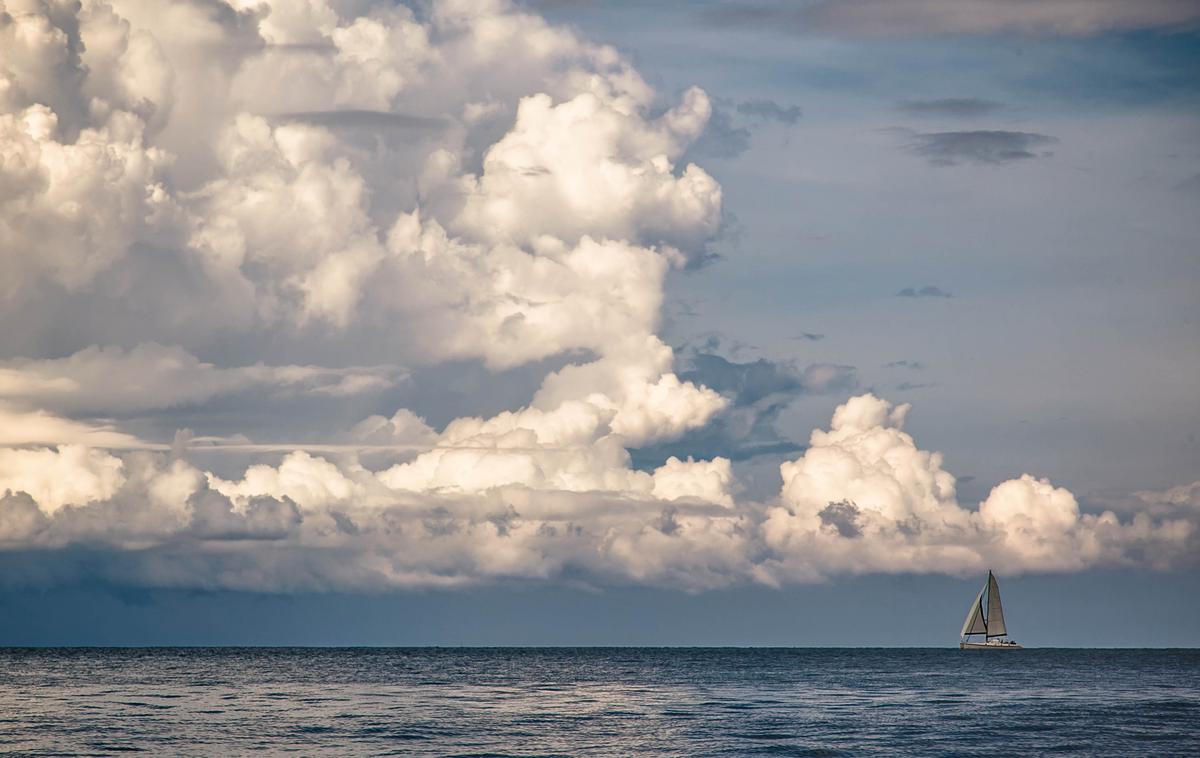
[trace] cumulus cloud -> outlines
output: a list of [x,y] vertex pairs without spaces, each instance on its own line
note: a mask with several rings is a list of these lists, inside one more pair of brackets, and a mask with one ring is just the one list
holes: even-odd
[[847,391],[857,386],[857,373],[855,367],[817,362],[803,367],[791,361],[780,361],[763,358],[740,362],[708,350],[719,347],[719,340],[710,340],[704,347],[688,349],[681,355],[682,377],[720,393],[727,402],[710,422],[667,444],[652,445],[638,450],[637,459],[644,461],[659,461],[670,456],[719,455],[736,460],[744,460],[766,454],[792,452],[800,447],[780,432],[776,424],[781,413],[797,398],[803,395],[835,394]]
[[163,181],[171,155],[148,142],[169,103],[170,73],[154,40],[135,35],[105,6],[91,6],[75,14],[68,4],[26,7],[24,3],[0,9],[4,21],[0,32],[0,151],[0,258],[6,273],[0,298],[17,299],[26,280],[43,277],[72,291],[83,287],[125,255],[133,243],[166,233],[178,215],[178,207]]
[[456,226],[479,240],[528,244],[545,235],[573,243],[585,235],[667,244],[690,251],[701,251],[704,241],[716,232],[721,199],[720,186],[702,169],[692,163],[677,175],[674,162],[703,131],[711,114],[711,105],[705,92],[694,88],[685,93],[680,104],[652,122],[641,117],[638,111],[646,106],[624,93],[586,92],[559,104],[547,95],[534,95],[519,102],[515,127],[487,151],[481,177],[448,177],[443,173],[454,164],[452,155],[438,155],[440,163],[429,177],[431,191],[461,195],[463,205]]
[[[589,289],[599,298],[609,287],[551,286],[563,272],[585,278],[636,255],[646,285],[626,281],[611,300],[657,305],[656,269],[700,254],[720,222],[720,188],[700,167],[674,163],[703,129],[711,111],[706,94],[692,89],[663,114],[656,96],[617,54],[502,2],[484,4],[436,3],[420,20],[406,8],[383,4],[354,13],[303,3],[89,4],[43,12],[36,6],[14,9],[1,64],[6,86],[0,116],[6,150],[0,249],[5,250],[5,318],[63,286],[100,311],[119,301],[141,316],[134,328],[148,339],[198,353],[223,334],[319,349],[355,328],[385,340],[393,360],[408,363],[483,356],[495,365],[512,365],[565,350],[595,350],[596,304],[563,295]],[[565,316],[560,339],[533,339],[527,321],[557,323]],[[490,337],[502,323],[514,339],[499,345]],[[515,116],[515,124],[479,115]]]
[[[277,591],[455,585],[505,577],[537,580],[572,576],[598,582],[642,582],[693,589],[749,582],[775,585],[845,573],[918,571],[956,574],[1001,565],[1006,572],[1075,570],[1104,565],[1175,566],[1194,559],[1200,514],[1193,504],[1196,485],[1141,496],[1170,506],[1122,519],[1112,512],[1086,513],[1068,490],[1028,473],[997,485],[976,509],[961,505],[940,453],[922,450],[903,428],[909,411],[867,393],[838,406],[828,430],[815,430],[803,455],[783,464],[780,496],[764,504],[740,500],[729,459],[671,458],[651,473],[631,470],[625,452],[612,436],[574,449],[557,443],[594,436],[589,419],[577,411],[463,421],[469,431],[448,429],[427,445],[466,457],[418,455],[414,465],[370,471],[351,457],[335,460],[300,452],[288,453],[277,465],[253,464],[240,479],[224,479],[164,453],[133,453],[123,458],[83,448],[7,450],[0,464],[0,545],[68,549],[80,543],[113,555],[101,568],[126,581],[157,586],[196,586]],[[413,426],[419,422],[404,415],[390,425]]]
[[[1061,570],[1136,559],[1138,549],[1167,563],[1190,545],[1192,517],[1169,513],[1126,520],[1083,512],[1071,493],[1030,475],[1001,484],[977,510],[960,507],[940,455],[920,450],[902,428],[905,410],[868,395],[845,402],[799,458],[784,465],[781,495],[764,503],[742,500],[731,456],[716,443],[637,466],[633,454],[716,435],[799,450],[772,427],[780,410],[797,394],[845,393],[857,385],[853,367],[735,360],[698,351],[678,356],[659,336],[664,287],[671,271],[705,259],[723,221],[721,186],[688,156],[714,123],[714,100],[695,87],[669,99],[653,91],[619,54],[502,0],[443,0],[418,7],[295,0],[84,3],[4,3],[0,20],[0,318],[23,327],[0,336],[0,545],[66,558],[81,545],[98,557],[88,570],[132,584],[264,590],[447,586],[503,577],[656,583],[696,589],[746,581],[774,584],[848,571],[963,571],[1002,559],[1015,570]],[[347,423],[312,430],[307,448],[183,433],[172,442],[142,439],[106,417],[196,408],[235,393],[343,399]],[[480,404],[435,423],[380,396],[405,377],[397,366],[438,367],[447,378],[468,362],[498,374],[523,366],[545,376],[504,410]],[[797,108],[756,100],[731,108],[748,119],[793,123]],[[210,470],[196,462],[205,446],[246,453]],[[385,462],[359,456],[368,448],[386,448]]]
[[102,451],[76,445],[64,445],[56,449],[43,448],[31,449],[0,449],[0,489],[22,492],[32,497],[46,515],[52,515],[65,505],[85,505],[91,502],[111,498],[124,481],[123,463],[120,459]]
[[1194,540],[1195,521],[1180,512],[1174,518],[1152,519],[1143,514],[1125,523],[1110,511],[1099,514],[1083,513],[1071,492],[1029,474],[998,484],[975,511],[958,504],[954,477],[943,469],[943,455],[920,449],[903,428],[910,406],[895,406],[870,394],[851,399],[836,410],[829,430],[814,430],[806,454],[780,467],[784,482],[780,504],[768,510],[763,526],[764,540],[778,555],[768,561],[768,570],[778,575],[805,578],[831,571],[946,571],[950,565],[973,571],[1000,564],[1010,571],[1068,571],[1101,564],[1120,564],[1140,559],[1148,543],[1162,551],[1152,563],[1164,564],[1184,556]]

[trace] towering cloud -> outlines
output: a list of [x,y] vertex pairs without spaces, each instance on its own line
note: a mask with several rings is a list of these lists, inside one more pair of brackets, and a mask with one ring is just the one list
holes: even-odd
[[[800,458],[784,465],[781,496],[767,503],[743,501],[728,458],[674,455],[648,471],[633,467],[631,450],[667,443],[742,411],[750,427],[778,411],[780,394],[854,387],[851,368],[826,365],[769,374],[757,391],[705,387],[703,370],[682,375],[658,332],[666,276],[706,255],[722,219],[722,188],[686,156],[713,115],[709,97],[694,87],[669,100],[654,92],[619,55],[506,2],[442,0],[413,10],[387,2],[205,0],[44,2],[0,0],[0,319],[21,327],[0,333],[0,525],[0,547],[51,547],[61,557],[80,544],[110,557],[99,566],[114,579],[157,585],[269,589],[446,585],[504,577],[638,581],[699,588],[744,581],[780,583],[845,571],[961,571],[1001,558],[1014,570],[1065,570],[1127,559],[1146,544],[1181,553],[1190,544],[1195,511],[1130,521],[1082,513],[1072,494],[1030,475],[1001,484],[976,511],[957,504],[953,477],[902,430],[906,412],[868,394],[846,402]],[[253,391],[267,397],[346,399],[394,390],[413,369],[466,361],[500,372],[531,366],[546,375],[517,402],[431,425],[421,407],[395,408],[331,428],[315,417],[304,432],[313,444],[267,458],[230,456],[217,467],[201,456],[223,449],[263,452],[252,443],[181,434],[172,445],[147,433],[177,413]],[[742,385],[752,365],[726,363],[724,374]]]
[[1184,508],[1163,514],[1160,520],[1139,519],[1123,524],[1114,513],[1084,514],[1071,492],[1028,474],[996,486],[975,511],[961,506],[956,497],[955,478],[943,468],[942,454],[921,450],[903,428],[910,406],[896,406],[869,394],[850,399],[836,410],[829,430],[814,430],[806,454],[780,467],[784,482],[780,504],[769,509],[762,527],[765,541],[777,554],[767,564],[781,576],[814,577],[829,571],[902,571],[939,572],[956,568],[980,570],[991,564],[1034,571],[1074,570],[1106,562],[1121,563],[1149,540],[1170,553],[1184,548],[1193,539],[1195,520]]

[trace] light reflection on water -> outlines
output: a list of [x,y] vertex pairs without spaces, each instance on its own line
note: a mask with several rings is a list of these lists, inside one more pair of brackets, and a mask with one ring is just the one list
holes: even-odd
[[145,751],[156,754],[237,755],[291,751],[303,755],[812,755],[975,755],[1056,754],[1200,755],[1200,651],[1118,651],[1036,650],[974,653],[955,650],[689,649],[155,649],[0,650],[0,751],[63,755]]

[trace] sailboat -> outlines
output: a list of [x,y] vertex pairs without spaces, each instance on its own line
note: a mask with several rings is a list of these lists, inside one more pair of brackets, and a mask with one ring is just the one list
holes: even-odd
[[[997,579],[989,569],[987,581],[977,597],[970,607],[960,635],[960,649],[969,650],[1003,650],[1022,649],[1015,641],[1003,639],[1007,634]],[[983,635],[983,641],[972,641],[973,635]]]

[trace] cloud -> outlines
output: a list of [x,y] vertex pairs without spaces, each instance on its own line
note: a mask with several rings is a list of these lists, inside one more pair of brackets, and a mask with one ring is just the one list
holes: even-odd
[[738,362],[704,349],[686,351],[682,358],[685,368],[679,376],[717,391],[727,400],[727,404],[706,426],[692,431],[675,441],[662,445],[646,447],[636,452],[639,461],[659,460],[670,455],[722,455],[738,461],[769,453],[793,452],[800,446],[785,438],[776,427],[778,416],[799,396],[846,392],[858,385],[855,367],[816,362],[802,368],[790,361],[777,361],[761,358],[752,361]]
[[815,430],[804,456],[780,466],[784,483],[780,504],[768,510],[763,526],[764,539],[775,554],[762,568],[776,577],[814,578],[831,571],[865,572],[896,571],[941,572],[952,566],[979,572],[991,563],[1022,571],[1072,571],[1100,564],[1122,564],[1139,558],[1149,543],[1163,552],[1148,562],[1159,566],[1182,559],[1196,535],[1191,515],[1179,512],[1156,521],[1143,515],[1123,523],[1111,512],[1084,514],[1071,492],[1028,474],[997,485],[975,511],[963,507],[957,501],[954,477],[944,470],[942,454],[921,450],[903,429],[910,406],[895,406],[870,394],[852,398],[836,410],[829,430]]
[[817,333],[803,332],[792,337],[793,340],[818,341],[824,339],[826,335]]
[[[1001,560],[1015,570],[1066,570],[1131,562],[1172,565],[1194,551],[1191,510],[1121,519],[1080,509],[1070,492],[1028,474],[1000,485],[976,511],[959,505],[939,454],[921,450],[902,428],[906,410],[869,395],[850,399],[804,448],[779,434],[774,421],[791,400],[802,394],[847,394],[858,383],[852,366],[730,359],[709,350],[672,350],[659,335],[664,292],[669,274],[708,258],[726,217],[720,183],[688,157],[709,129],[743,128],[714,114],[714,101],[697,87],[669,99],[654,92],[620,54],[505,1],[442,0],[420,7],[292,0],[22,4],[0,30],[0,249],[6,276],[0,291],[0,319],[21,326],[0,336],[0,544],[62,558],[62,581],[78,569],[133,585],[279,591],[451,586],[504,579],[642,583],[697,589],[747,582],[778,584],[858,571],[963,571]],[[311,445],[256,444],[258,413],[227,434],[143,440],[104,415],[141,414],[128,428],[143,430],[178,419],[167,412],[239,393],[343,400],[338,418],[266,419],[267,431],[300,428]],[[504,397],[467,397],[454,414],[398,405],[399,365],[456,383],[471,365],[501,381],[519,367],[530,380]],[[732,461],[766,449],[800,456],[783,465],[780,494],[763,502],[745,499]],[[755,100],[731,111],[756,122],[798,119],[795,107]],[[942,151],[954,160],[1009,154],[976,146]],[[947,296],[931,285],[910,296]],[[217,448],[230,457],[204,466]]]
[[910,115],[922,117],[943,117],[966,118],[990,115],[1005,108],[1004,103],[978,98],[944,98],[931,100],[909,100],[898,103],[896,107],[901,111]]
[[861,530],[857,523],[861,513],[857,505],[847,500],[832,502],[817,514],[824,526],[833,528],[840,537],[851,538],[861,536]]
[[801,115],[801,109],[797,105],[784,106],[770,99],[755,99],[739,102],[736,107],[737,113],[765,121],[772,120],[789,125],[796,124]]
[[920,288],[912,287],[906,287],[897,292],[897,297],[914,298],[952,298],[952,294],[934,285],[926,285]]
[[559,104],[543,93],[521,99],[514,128],[486,152],[482,177],[434,178],[429,182],[461,197],[464,205],[455,225],[477,240],[527,244],[546,234],[571,244],[588,235],[666,245],[700,253],[703,241],[715,234],[720,216],[721,191],[715,180],[693,163],[676,176],[673,163],[704,130],[712,111],[707,95],[696,87],[686,91],[678,105],[653,121],[631,118],[628,109],[635,104],[623,96],[586,92]]
[[136,449],[154,446],[133,435],[120,431],[112,424],[101,421],[91,422],[68,419],[43,409],[15,408],[0,402],[0,446],[76,444],[105,449]]
[[[789,126],[794,125],[802,113],[798,106],[785,106],[768,99],[755,99],[735,103],[731,100],[719,98],[713,102],[712,113],[704,131],[687,152],[690,157],[727,159],[736,157],[749,150],[753,133],[768,122],[775,122]],[[734,114],[750,119],[747,121],[737,121]]]
[[730,460],[719,457],[706,461],[697,461],[689,457],[684,461],[672,456],[654,472],[654,486],[651,494],[660,499],[671,501],[684,498],[733,507],[733,502],[730,490],[733,480]]
[[714,109],[713,113],[704,132],[691,148],[691,154],[702,158],[706,157],[726,159],[737,157],[750,148],[751,128],[736,125],[728,111],[718,107]]
[[569,365],[547,377],[529,407],[488,418],[460,418],[445,427],[433,449],[381,473],[380,478],[389,488],[406,490],[473,493],[513,485],[529,488],[578,492],[593,490],[647,492],[654,488],[652,478],[631,468],[626,449],[670,440],[704,425],[728,403],[717,392],[670,373],[671,351],[652,337],[650,351],[639,345],[636,352],[603,358],[588,365]]
[[[652,473],[633,471],[612,440],[571,448],[536,438],[550,428],[537,426],[489,443],[478,422],[460,447],[451,448],[456,433],[448,428],[433,445],[476,455],[468,461],[426,459],[457,468],[448,485],[437,478],[368,470],[349,457],[339,462],[299,452],[288,453],[278,465],[256,464],[239,479],[223,479],[166,453],[111,454],[77,448],[7,451],[0,464],[0,540],[7,549],[38,549],[66,557],[58,581],[70,580],[70,550],[86,545],[93,555],[89,571],[130,585],[286,591],[446,586],[509,579],[540,581],[571,577],[597,583],[634,582],[693,589],[754,582],[776,585],[847,573],[980,571],[993,564],[1011,571],[1075,571],[1094,566],[1143,565],[1162,569],[1194,562],[1200,514],[1191,504],[1194,485],[1163,493],[1143,493],[1163,509],[1122,520],[1112,512],[1085,513],[1071,492],[1027,473],[996,486],[976,510],[960,504],[940,453],[922,450],[903,429],[909,409],[866,394],[839,405],[827,430],[815,429],[802,456],[783,464],[780,496],[764,504],[739,500],[729,459],[670,459]],[[537,417],[562,435],[576,422],[575,413]],[[496,419],[481,426],[499,429]]]
[[293,121],[322,127],[377,130],[390,129],[405,130],[415,132],[435,132],[446,127],[446,123],[440,119],[386,111],[362,110],[327,110],[284,113],[279,114],[277,118],[284,121]]
[[85,505],[92,502],[111,498],[125,481],[123,461],[102,451],[76,445],[64,445],[57,449],[0,449],[0,489],[26,493],[34,500],[47,516],[51,516],[66,504]]
[[230,499],[211,491],[198,491],[189,500],[192,512],[192,532],[198,539],[213,540],[282,540],[293,534],[303,519],[297,505],[288,498],[258,497],[249,498],[242,510],[236,512]]
[[1176,185],[1175,189],[1182,192],[1191,193],[1200,193],[1200,174],[1196,174],[1183,181]]
[[[934,166],[954,166],[965,162],[989,165],[998,165],[1050,155],[1043,149],[1058,142],[1057,138],[1035,133],[990,130],[925,133],[912,133],[909,149],[916,154],[926,158]],[[1042,152],[1034,152],[1041,147]]]
[[856,383],[854,367],[820,363],[812,364],[802,369],[792,363],[775,361],[762,358],[752,361],[738,363],[715,353],[697,351],[686,357],[689,369],[681,373],[683,377],[692,379],[735,399],[735,405],[752,405],[776,395],[805,392],[815,394],[834,392],[854,387]]
[[[700,256],[721,221],[720,188],[700,167],[673,164],[703,129],[710,112],[706,94],[694,89],[663,115],[654,93],[618,55],[503,2],[467,11],[453,3],[439,3],[420,21],[408,9],[378,6],[359,14],[289,2],[270,3],[257,13],[177,2],[156,5],[87,3],[74,15],[22,11],[6,34],[30,27],[2,50],[7,89],[0,117],[20,155],[8,162],[0,248],[10,255],[0,308],[6,319],[21,316],[31,336],[51,328],[25,307],[138,314],[118,326],[143,340],[211,354],[213,345],[237,339],[243,352],[287,342],[291,354],[378,350],[405,364],[487,356],[492,365],[514,365],[565,351],[596,349],[599,324],[565,273],[584,278],[583,259],[604,265],[610,247],[623,266],[636,254],[647,283],[625,282],[616,298],[652,306],[658,295],[657,270]],[[82,340],[114,330],[97,318],[76,330]],[[562,323],[560,338],[533,338],[530,330]],[[470,118],[480,112],[516,114],[516,122]],[[604,298],[611,287],[599,284],[590,291]],[[509,340],[492,339],[502,324]],[[562,280],[559,294],[545,285]]]
[[1151,490],[1135,492],[1132,500],[1124,502],[1119,501],[1111,504],[1115,509],[1125,510],[1135,515],[1140,514],[1162,518],[1183,513],[1200,513],[1200,481],[1157,491]]
[[269,366],[261,365],[223,368],[202,361],[181,348],[145,342],[127,350],[115,346],[86,348],[62,359],[16,359],[0,362],[0,400],[65,412],[123,413],[200,404],[214,397],[259,387],[282,393],[344,397],[385,389],[403,381],[407,373],[395,367],[354,367],[334,369],[312,366]]
[[713,23],[751,25],[802,33],[825,33],[879,37],[908,36],[1017,34],[1035,36],[1084,36],[1141,29],[1184,30],[1193,28],[1200,19],[1200,7],[1188,0],[1035,0],[874,0],[819,0],[799,6],[783,3],[725,3],[708,12],[708,17]]

